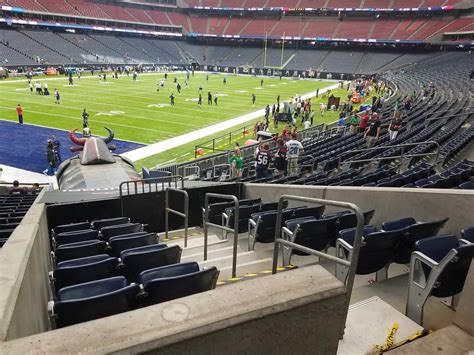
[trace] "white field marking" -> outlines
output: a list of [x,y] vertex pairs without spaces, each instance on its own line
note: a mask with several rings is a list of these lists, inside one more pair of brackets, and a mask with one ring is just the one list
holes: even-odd
[[28,88],[19,88],[15,89],[15,91],[26,91],[30,89]]
[[[128,114],[127,117],[142,120],[157,122],[170,123],[166,120],[162,120],[155,118],[146,117],[135,115]],[[204,121],[209,122],[209,121],[214,122],[222,121],[222,119],[214,119],[207,117],[195,117],[194,122],[200,122]],[[129,108],[131,107],[124,105],[113,104],[103,103],[99,103],[95,102],[93,103],[101,106],[105,106],[124,107]],[[194,124],[189,124],[182,122],[176,121],[175,124],[177,125],[190,127],[194,128],[197,126]],[[44,106],[56,107],[56,105],[52,103],[36,102],[37,105]],[[189,118],[189,115],[167,112],[167,115],[173,115],[182,117]],[[146,111],[155,113],[156,111],[152,110],[148,110],[143,108],[131,108],[132,110]],[[77,109],[77,107],[70,106],[61,104],[61,108]],[[67,101],[79,102],[83,103],[85,101],[72,99],[68,98]],[[12,93],[4,93],[9,94],[15,95]],[[64,101],[64,95],[63,97],[63,103]],[[10,100],[13,101],[17,100]]]
[[100,83],[99,81],[100,85],[110,85],[115,83],[112,82],[104,82],[100,81]]
[[120,111],[112,110],[108,112],[100,112],[94,115],[97,116],[101,116],[103,115],[108,116],[112,116],[125,114],[125,112],[124,111]]
[[236,90],[233,92],[240,93],[246,93],[249,91],[243,90]]
[[225,97],[230,95],[222,93],[221,93],[217,93],[213,96],[218,97]]
[[277,85],[273,84],[271,84],[267,86],[271,87],[275,87]]
[[191,154],[189,151],[188,153],[186,153],[179,156],[181,157],[185,157]]
[[[264,115],[266,109],[261,109],[220,123],[219,123],[206,127],[178,136],[144,147],[122,154],[124,156],[132,161],[137,161],[177,147],[188,143],[214,134],[230,128],[239,124],[247,122]],[[329,90],[337,89],[339,84],[335,84],[319,91],[320,94],[324,93]],[[302,100],[316,96],[316,90],[302,96]]]
[[[138,130],[147,131],[165,134],[170,134],[174,132],[172,132],[159,130],[149,128],[132,126],[133,125],[126,125],[113,122],[110,122],[94,120],[93,123],[100,123],[106,125],[111,125],[134,129]],[[80,121],[82,122],[82,118],[78,118],[70,116],[62,115],[58,114],[48,113],[48,116],[53,116],[65,118]],[[0,110],[1,109],[9,111],[13,111],[11,107],[0,106]],[[37,111],[27,110],[27,113],[45,114],[44,113],[44,112]],[[147,143],[141,142],[136,142],[141,144],[145,144]],[[48,128],[52,128],[54,127],[50,127]]]
[[73,85],[63,85],[63,87],[70,87],[71,88],[81,86],[76,84],[75,84]]
[[261,87],[257,87],[253,89],[257,90],[263,90],[263,88]]
[[172,106],[169,104],[151,104],[146,106],[149,108],[155,107],[158,108],[162,108]]
[[185,99],[185,101],[198,102],[199,98],[187,98],[189,99]]
[[[94,102],[103,106],[107,106],[122,107],[131,108],[126,105],[122,105],[114,103],[102,102],[95,100]],[[122,102],[126,102],[143,104],[143,101],[125,99],[121,99]],[[115,94],[109,91],[106,94],[121,97],[125,97],[129,98],[131,96],[139,96],[137,95],[123,95]],[[201,119],[205,119],[207,121],[213,121],[217,122],[222,120],[220,119],[214,119],[207,117],[201,117]],[[74,92],[73,97],[84,97],[89,98],[89,95],[85,95]],[[182,110],[187,110],[195,112],[195,108],[183,107],[180,104],[179,107]],[[186,117],[190,117],[187,115],[182,114],[169,112],[169,114],[179,116]],[[231,103],[226,103],[226,107],[230,108],[238,106],[241,107],[240,105],[234,105]],[[68,97],[68,101],[72,101],[79,102],[83,103],[85,101],[81,100],[72,99]],[[264,100],[268,97],[273,97],[273,95],[263,95],[259,97]],[[88,90],[89,93],[93,93],[96,92],[100,94],[104,93],[101,91]],[[247,112],[247,110],[233,110],[243,114]],[[145,110],[147,109],[134,108],[133,109],[139,110]],[[7,96],[10,92],[4,92]],[[146,92],[146,95],[149,95],[149,92]],[[141,117],[145,120],[146,118]]]

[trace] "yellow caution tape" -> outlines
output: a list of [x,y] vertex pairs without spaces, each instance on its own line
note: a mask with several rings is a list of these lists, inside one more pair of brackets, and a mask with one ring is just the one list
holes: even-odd
[[396,343],[394,341],[396,333],[399,327],[398,323],[394,322],[389,332],[384,345],[374,345],[373,347],[376,351],[376,353],[381,354],[388,351],[396,348],[400,346],[413,341],[419,338],[427,335],[431,333],[431,331],[423,329],[423,330],[418,332],[411,336],[406,339]]

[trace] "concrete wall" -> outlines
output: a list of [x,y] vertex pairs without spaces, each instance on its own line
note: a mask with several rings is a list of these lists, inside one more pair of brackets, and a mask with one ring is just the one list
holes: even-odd
[[[429,221],[445,217],[450,218],[442,233],[453,233],[459,236],[460,229],[474,225],[473,213],[474,209],[474,191],[468,190],[436,189],[423,189],[351,187],[329,187],[259,184],[245,184],[244,189],[245,198],[252,198],[261,197],[266,202],[277,201],[282,194],[293,195],[356,203],[364,211],[375,208],[375,215],[371,223],[378,227],[385,221],[411,216],[420,221]],[[328,206],[325,212],[332,212],[337,210]]]
[[307,267],[224,286],[215,290],[133,311],[40,334],[4,343],[0,350],[1,354],[52,353],[127,353],[186,354],[240,354],[244,353],[263,354],[335,354],[345,313],[344,304],[346,297],[343,285],[332,275],[319,265]]
[[32,206],[20,224],[13,233],[0,251],[0,342],[26,336],[45,331],[49,329],[49,321],[47,311],[47,302],[51,299],[47,273],[50,269],[49,247],[49,239],[44,204],[37,203]]

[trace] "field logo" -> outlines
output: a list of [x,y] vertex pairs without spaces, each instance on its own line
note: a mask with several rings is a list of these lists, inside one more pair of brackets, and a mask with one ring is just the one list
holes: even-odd
[[168,107],[171,105],[169,104],[151,104],[146,107],[150,108],[155,107],[157,108],[161,108]]
[[97,116],[103,116],[101,115],[109,116],[120,115],[125,113],[124,111],[120,111],[112,110],[108,112],[101,112],[94,115]]

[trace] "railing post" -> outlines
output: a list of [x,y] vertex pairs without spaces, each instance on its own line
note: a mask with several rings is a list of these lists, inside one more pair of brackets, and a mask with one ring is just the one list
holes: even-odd
[[169,223],[169,190],[168,188],[165,192],[165,238],[168,239]]
[[208,244],[208,227],[207,223],[208,215],[208,201],[209,197],[208,194],[205,194],[205,202],[203,215],[204,241],[204,256],[203,258],[205,262],[207,260]]

